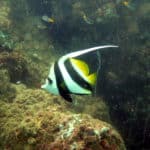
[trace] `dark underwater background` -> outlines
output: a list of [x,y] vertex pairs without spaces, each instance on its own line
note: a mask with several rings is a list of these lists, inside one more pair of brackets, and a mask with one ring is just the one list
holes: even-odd
[[[49,122],[44,121],[37,127],[37,122],[31,124],[35,117],[35,113],[40,109],[40,117],[46,115],[49,120],[46,108],[50,106],[56,107],[61,110],[76,114],[88,114],[94,118],[107,122],[113,126],[120,134],[125,144],[127,150],[150,150],[150,144],[150,75],[150,0],[0,0],[0,150],[33,149],[61,149],[60,147],[55,146],[52,148],[51,142],[48,143],[48,139],[52,139],[46,134],[49,132],[55,134],[53,130],[44,131],[45,135],[41,134],[43,130],[48,128]],[[119,49],[110,49],[101,52],[101,67],[98,78],[96,91],[96,95],[89,98],[85,96],[76,98],[78,102],[77,106],[73,106],[62,100],[59,96],[52,97],[53,102],[48,102],[52,100],[46,97],[52,96],[40,89],[40,85],[43,84],[48,74],[50,65],[61,56],[70,52],[100,45],[107,45],[109,44],[119,45]],[[89,149],[100,149],[115,150],[115,147],[103,147],[95,148],[91,146]],[[51,21],[45,21],[41,18],[46,15]],[[85,147],[80,148],[76,146],[74,149],[88,149]],[[95,58],[90,58],[93,64]],[[62,149],[72,149],[67,146]],[[39,145],[38,141],[45,143]],[[25,118],[29,115],[31,118]],[[55,141],[55,135],[52,141]],[[28,120],[24,123],[24,119]]]

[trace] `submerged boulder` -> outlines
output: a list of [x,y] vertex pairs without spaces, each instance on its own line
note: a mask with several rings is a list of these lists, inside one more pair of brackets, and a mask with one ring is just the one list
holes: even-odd
[[16,89],[17,95],[13,103],[9,105],[3,101],[0,101],[1,105],[0,110],[0,115],[1,119],[0,124],[0,147],[4,149],[36,149],[53,150],[55,149],[60,150],[64,149],[69,150],[73,149],[80,150],[80,149],[101,150],[115,149],[124,150],[125,146],[123,141],[121,137],[114,127],[107,123],[97,119],[93,119],[90,115],[84,114],[80,114],[74,113],[70,111],[70,106],[73,104],[69,104],[62,100],[59,96],[54,96],[44,91],[40,90],[27,89],[24,85],[15,85]]
[[0,24],[0,28],[6,29],[10,29],[9,28],[11,24],[12,23],[10,17],[9,19],[10,15],[9,17],[10,13],[10,6],[8,1],[0,1],[0,13],[1,11],[0,16],[0,21],[1,19]]
[[31,59],[27,57],[27,55],[21,51],[17,51],[7,52],[6,51],[5,49],[4,51],[0,52],[0,72],[2,68],[8,71],[8,75],[10,79],[10,82],[17,83],[17,84],[22,82],[29,86],[37,86],[37,83],[40,83],[41,77],[40,71],[38,71],[39,67],[38,65],[33,62],[31,62]]
[[12,102],[16,95],[16,91],[14,87],[13,89],[13,87],[10,83],[10,78],[7,70],[3,69],[1,69],[0,72],[0,100],[2,100],[6,102]]

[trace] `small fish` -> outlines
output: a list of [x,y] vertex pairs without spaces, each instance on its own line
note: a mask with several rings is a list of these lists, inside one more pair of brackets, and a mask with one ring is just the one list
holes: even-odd
[[82,16],[84,21],[88,24],[90,24],[90,25],[94,23],[94,21],[88,17],[87,18],[86,14],[82,14],[84,15]]
[[15,84],[21,84],[21,81],[19,80],[15,82],[17,83]]
[[61,57],[54,63],[52,65],[50,68],[50,71],[47,79],[46,80],[45,84],[40,87],[46,90],[48,90],[47,91],[56,95],[60,95],[66,100],[70,102],[72,102],[71,94],[77,94],[81,95],[92,94],[93,88],[95,86],[97,78],[97,72],[91,73],[89,67],[87,63],[83,61],[76,58],[78,56],[84,55],[84,54],[88,53],[102,49],[109,48],[116,48],[119,46],[111,45],[105,45],[103,46],[99,46],[74,52],[67,54]]
[[129,2],[128,1],[124,1],[122,2],[124,6],[129,6]]
[[131,4],[131,1],[126,1],[122,2],[123,5],[124,6],[130,10],[133,10],[131,11],[135,10],[135,6],[132,2]]
[[52,18],[47,16],[48,15],[43,15],[42,18],[43,21],[50,23],[54,23],[56,21]]

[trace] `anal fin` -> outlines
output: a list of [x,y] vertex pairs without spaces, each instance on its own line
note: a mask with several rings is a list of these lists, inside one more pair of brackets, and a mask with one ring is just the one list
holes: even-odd
[[71,102],[73,101],[70,95],[70,94],[65,93],[61,93],[61,95],[66,101]]

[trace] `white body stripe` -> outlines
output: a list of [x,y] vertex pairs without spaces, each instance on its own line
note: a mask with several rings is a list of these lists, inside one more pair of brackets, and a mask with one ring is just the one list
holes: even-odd
[[56,76],[54,70],[54,63],[53,63],[50,69],[50,71],[48,76],[51,80],[52,78],[52,84],[49,84],[48,78],[47,80],[46,78],[46,83],[40,87],[46,89],[47,91],[54,94],[59,95],[59,92],[56,81]]

